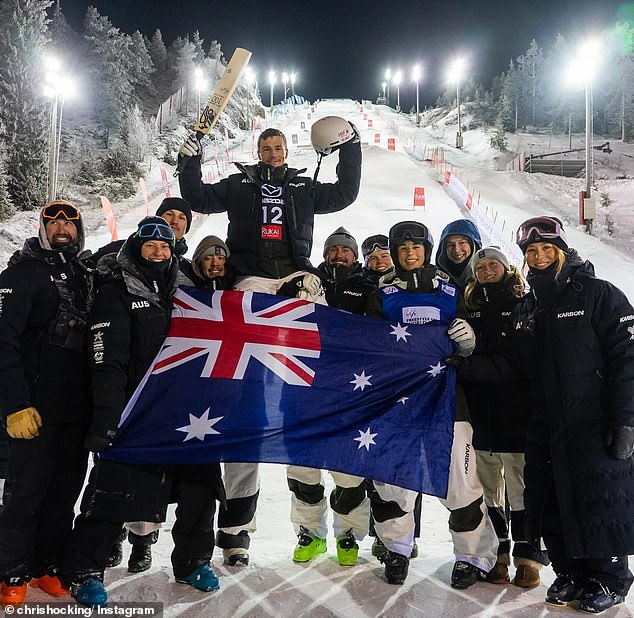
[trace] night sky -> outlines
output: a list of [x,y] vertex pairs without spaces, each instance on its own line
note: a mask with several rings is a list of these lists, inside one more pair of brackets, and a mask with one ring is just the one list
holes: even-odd
[[[297,70],[296,91],[310,99],[321,97],[343,97],[375,99],[379,92],[386,68],[403,69],[404,77],[401,88],[401,107],[407,111],[414,101],[414,86],[411,81],[411,67],[418,61],[424,68],[420,85],[421,104],[432,103],[443,89],[447,65],[455,54],[466,56],[472,78],[490,87],[491,78],[506,69],[510,59],[524,52],[534,37],[541,47],[550,45],[559,31],[571,40],[611,27],[616,20],[634,15],[633,4],[611,0],[552,0],[420,1],[324,0],[304,1],[236,0],[232,1],[192,0],[170,2],[160,0],[61,0],[62,10],[73,27],[79,29],[87,6],[93,5],[117,27],[130,34],[137,29],[149,36],[159,27],[167,44],[177,36],[198,31],[205,40],[205,48],[213,38],[219,41],[227,58],[238,45],[253,51],[251,65],[255,69],[264,101],[268,102],[268,70]],[[275,98],[279,100],[281,86],[278,82]]]

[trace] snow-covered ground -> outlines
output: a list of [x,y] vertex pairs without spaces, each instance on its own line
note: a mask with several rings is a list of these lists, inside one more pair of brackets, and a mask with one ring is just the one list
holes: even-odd
[[[232,569],[223,566],[220,554],[214,557],[214,567],[221,577],[221,590],[207,595],[173,582],[170,564],[172,511],[154,551],[154,566],[147,574],[129,575],[124,564],[107,572],[106,583],[112,601],[163,601],[166,616],[264,617],[293,616],[436,616],[451,617],[482,616],[551,616],[569,614],[571,610],[544,606],[545,589],[555,577],[549,567],[543,570],[543,585],[533,590],[480,583],[463,592],[449,587],[453,556],[447,525],[447,513],[433,497],[424,499],[422,536],[419,557],[411,562],[409,578],[403,586],[391,586],[382,579],[383,567],[370,555],[371,538],[361,542],[360,561],[354,568],[337,565],[334,540],[330,537],[328,552],[307,565],[293,564],[291,557],[296,538],[289,520],[290,500],[283,466],[263,465],[257,532],[252,537],[250,566]],[[598,276],[614,282],[634,301],[634,260],[629,253],[634,225],[631,203],[634,187],[631,180],[616,180],[613,176],[599,182],[598,192],[608,191],[615,202],[613,212],[619,239],[610,238],[599,221],[596,230],[599,237],[589,236],[576,224],[577,192],[583,188],[583,180],[497,171],[493,158],[499,154],[488,146],[488,137],[481,131],[466,131],[464,152],[450,147],[456,129],[417,129],[409,119],[383,107],[368,106],[363,110],[349,100],[321,101],[308,120],[309,108],[299,109],[275,123],[288,134],[291,166],[306,167],[312,176],[317,159],[309,141],[311,123],[321,116],[336,114],[352,120],[361,131],[364,145],[362,186],[357,202],[342,212],[316,217],[313,263],[320,263],[324,239],[342,224],[361,242],[368,235],[384,232],[398,220],[415,219],[423,221],[437,238],[446,223],[469,214],[446,194],[437,171],[428,162],[409,155],[412,151],[429,153],[439,144],[438,136],[443,133],[445,157],[480,199],[472,212],[478,222],[489,219],[490,241],[510,243],[513,231],[525,217],[543,214],[559,214],[566,223],[570,245],[595,264]],[[26,236],[34,234],[36,217],[31,213],[20,213],[0,229],[0,260],[4,261]],[[120,238],[129,234],[146,211],[140,195],[115,206]],[[195,216],[188,239],[191,254],[199,240],[207,234],[226,235],[225,215]],[[95,206],[84,211],[91,249],[97,248],[110,239],[101,213]],[[150,195],[150,212],[154,211],[162,197],[162,185],[156,165],[146,179]],[[320,180],[333,180],[337,154],[324,158]],[[414,187],[425,188],[426,206],[412,210]],[[623,607],[606,612],[610,616],[633,616],[634,597]],[[234,150],[235,159],[250,160],[248,148]],[[42,592],[30,590],[29,600],[45,600]],[[395,137],[395,153],[387,150],[387,137]],[[173,196],[179,192],[166,165]],[[622,161],[629,161],[628,146],[621,151]],[[380,132],[380,143],[374,144],[375,134]]]

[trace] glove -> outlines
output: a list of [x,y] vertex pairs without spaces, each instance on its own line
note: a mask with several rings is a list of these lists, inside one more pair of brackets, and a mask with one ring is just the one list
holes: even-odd
[[448,329],[448,337],[457,344],[458,348],[457,354],[461,356],[469,356],[475,348],[476,337],[474,331],[467,321],[461,318],[455,318],[451,323]]
[[321,279],[317,276],[309,273],[303,276],[300,288],[300,292],[303,291],[309,296],[318,296],[323,293],[323,288],[321,283]]
[[[108,447],[112,441],[112,437],[105,437],[94,434],[89,433],[84,440],[83,443],[84,446],[88,451],[96,453],[101,451]],[[109,434],[112,432],[108,432]]]
[[36,408],[32,407],[28,407],[12,414],[7,415],[7,432],[12,438],[31,439],[39,435],[39,429],[42,425],[42,420]]
[[195,135],[190,135],[181,146],[179,150],[179,154],[188,157],[192,157],[197,156],[202,154],[202,148],[200,143]]
[[452,356],[448,356],[443,358],[443,362],[448,366],[452,367],[459,371],[464,361],[464,356],[454,355]]
[[608,440],[609,452],[610,456],[618,460],[625,460],[630,458],[634,452],[634,427],[621,425],[614,425],[611,429],[610,435]]

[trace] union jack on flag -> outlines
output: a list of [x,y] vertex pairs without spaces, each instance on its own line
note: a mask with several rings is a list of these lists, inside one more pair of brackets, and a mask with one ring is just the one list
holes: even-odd
[[105,459],[130,463],[166,465],[224,461],[284,463],[345,472],[440,496],[446,496],[455,404],[455,371],[441,361],[455,350],[446,334],[448,325],[438,322],[421,325],[403,325],[364,317],[301,300],[248,292],[229,291],[215,292],[184,287],[175,294],[170,330],[163,346],[123,412],[116,441],[100,455]]
[[253,293],[218,292],[211,306],[198,300],[183,289],[178,289],[174,297],[170,333],[152,368],[152,374],[158,374],[202,356],[206,358],[200,377],[242,379],[251,359],[262,363],[288,384],[310,387],[314,378],[314,371],[297,357],[318,358],[320,353],[319,331],[316,323],[299,321],[314,312],[314,304],[296,299],[283,299],[272,306],[259,310],[252,310]]

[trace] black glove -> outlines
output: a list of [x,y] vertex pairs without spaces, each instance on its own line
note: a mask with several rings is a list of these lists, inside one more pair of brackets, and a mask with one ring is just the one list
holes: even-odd
[[[108,437],[100,436],[95,434],[89,433],[84,440],[83,443],[84,446],[88,451],[96,453],[101,451],[108,447],[112,441],[115,436]],[[108,432],[109,435],[114,432]]]
[[448,366],[452,367],[459,371],[464,361],[464,356],[452,355],[454,356],[448,356],[443,358],[443,362]]
[[609,434],[608,439],[609,453],[614,459],[623,460],[629,459],[634,452],[634,427],[621,425],[613,425]]

